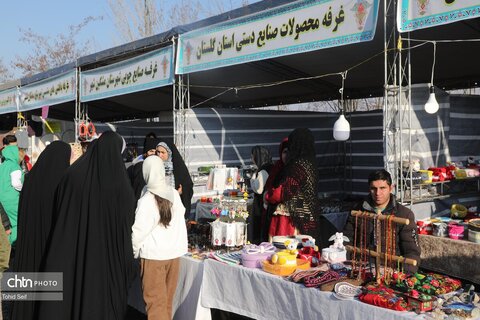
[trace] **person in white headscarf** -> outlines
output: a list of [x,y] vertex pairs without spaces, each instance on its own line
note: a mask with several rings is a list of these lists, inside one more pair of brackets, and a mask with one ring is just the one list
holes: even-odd
[[172,319],[172,303],[177,285],[179,269],[179,257],[187,253],[188,248],[186,224],[184,218],[185,208],[182,203],[179,193],[166,180],[164,163],[160,157],[149,157],[143,161],[143,174],[146,185],[142,192],[142,196],[138,202],[136,213],[135,222],[132,228],[132,241],[134,256],[141,259],[141,274],[143,293],[149,319]]

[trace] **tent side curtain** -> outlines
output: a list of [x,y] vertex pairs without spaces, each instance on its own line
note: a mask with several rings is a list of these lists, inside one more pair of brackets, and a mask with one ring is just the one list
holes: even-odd
[[173,46],[169,46],[127,60],[87,71],[80,72],[80,98],[81,102],[85,102],[107,98],[169,85],[173,84],[174,77],[173,72]]
[[380,0],[363,1],[337,0],[308,0],[298,1],[235,19],[223,22],[185,33],[179,36],[176,64],[176,74],[184,74],[193,72],[294,54],[373,40],[377,23]]
[[445,166],[449,161],[460,162],[465,165],[469,156],[474,156],[478,161],[480,146],[480,127],[478,123],[480,119],[476,109],[480,102],[480,97],[472,95],[451,95],[437,88],[435,92],[440,108],[436,114],[429,114],[425,112],[424,107],[429,95],[428,85],[413,85],[412,90],[412,105],[411,130],[404,130],[403,137],[405,145],[397,147],[397,159],[407,160],[408,153],[401,150],[408,150],[409,133],[411,138],[411,155],[413,160],[418,159],[422,169]]
[[186,150],[185,161],[191,172],[196,171],[198,167],[220,164],[230,166],[251,165],[251,148],[258,145],[267,147],[276,161],[279,157],[278,147],[283,138],[287,137],[295,128],[306,127],[310,128],[315,137],[315,145],[319,176],[319,190],[323,193],[336,194],[344,192],[350,194],[364,194],[367,190],[367,178],[370,171],[383,168],[382,111],[366,112],[358,112],[347,115],[352,127],[351,140],[344,144],[333,140],[332,128],[339,114],[311,112],[290,112],[267,110],[198,109],[187,110]]
[[450,159],[455,162],[462,162],[466,164],[468,156],[473,156],[476,161],[480,161],[480,156],[479,152],[480,148],[480,115],[477,110],[480,103],[480,96],[450,95],[450,101],[449,124],[450,128],[449,133],[449,143]]
[[463,0],[421,1],[399,0],[397,4],[397,27],[399,32],[408,32],[420,29],[428,28],[451,23],[464,20],[477,18],[480,17],[480,5],[478,0]]

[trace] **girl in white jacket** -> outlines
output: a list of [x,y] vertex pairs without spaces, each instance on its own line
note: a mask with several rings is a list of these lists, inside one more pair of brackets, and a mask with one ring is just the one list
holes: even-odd
[[179,257],[187,253],[187,232],[184,217],[185,210],[178,192],[166,182],[164,163],[158,156],[147,157],[143,164],[143,174],[146,185],[142,192],[143,196],[139,199],[136,211],[135,223],[132,228],[132,240],[134,256],[141,259],[141,274],[144,298],[147,308],[148,319],[172,319],[172,303],[177,285],[179,268]]

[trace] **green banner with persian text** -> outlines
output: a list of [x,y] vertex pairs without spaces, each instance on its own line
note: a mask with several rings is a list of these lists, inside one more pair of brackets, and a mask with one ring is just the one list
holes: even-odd
[[3,114],[17,111],[16,105],[16,101],[15,99],[17,90],[18,89],[15,88],[6,90],[0,92],[0,114]]
[[81,72],[80,77],[80,100],[84,102],[101,99],[150,89],[169,85],[173,83],[173,46],[168,47],[157,50],[120,62],[95,69]]
[[24,86],[20,87],[19,92],[19,111],[25,111],[40,108],[44,106],[51,106],[75,100],[76,84],[76,74],[74,70],[40,81]]
[[397,10],[397,23],[399,32],[407,32],[436,26],[451,23],[458,21],[480,17],[480,0],[399,0]]
[[177,55],[176,74],[182,74],[277,57],[372,40],[374,36],[378,16],[379,0],[306,0],[291,3],[268,10],[189,32],[180,35]]

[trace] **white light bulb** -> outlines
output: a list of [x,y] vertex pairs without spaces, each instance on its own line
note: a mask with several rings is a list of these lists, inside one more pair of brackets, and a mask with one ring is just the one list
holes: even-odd
[[427,113],[432,114],[436,113],[439,109],[439,105],[436,99],[435,95],[435,91],[434,86],[431,86],[430,89],[430,93],[429,98],[425,105],[425,110]]
[[349,139],[350,133],[350,125],[343,114],[341,114],[337,121],[335,123],[333,129],[333,136],[335,140],[340,141],[345,141]]

